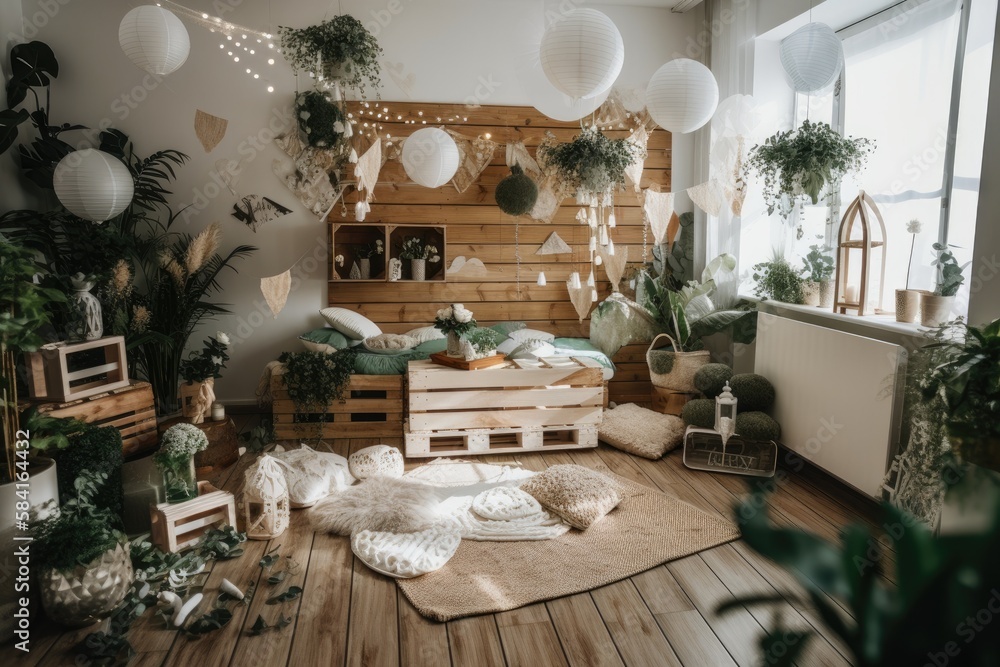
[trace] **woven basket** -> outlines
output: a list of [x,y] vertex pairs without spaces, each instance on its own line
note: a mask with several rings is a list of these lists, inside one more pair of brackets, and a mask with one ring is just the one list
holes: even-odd
[[[710,351],[681,352],[674,339],[667,334],[663,333],[655,337],[647,350],[646,357],[653,386],[677,392],[693,393],[697,391],[694,385],[694,376],[699,368],[710,362]],[[674,349],[668,350],[654,349],[661,338],[666,338]]]

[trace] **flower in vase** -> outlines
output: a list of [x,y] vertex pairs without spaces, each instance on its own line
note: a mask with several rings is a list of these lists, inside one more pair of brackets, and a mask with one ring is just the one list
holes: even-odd
[[229,337],[227,333],[219,331],[216,335],[216,340],[224,346],[229,346],[231,342]]
[[916,235],[920,233],[922,228],[922,222],[918,219],[911,219],[907,224],[906,229],[908,233]]

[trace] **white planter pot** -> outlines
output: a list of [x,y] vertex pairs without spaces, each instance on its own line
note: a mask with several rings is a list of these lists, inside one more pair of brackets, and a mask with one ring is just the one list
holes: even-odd
[[952,319],[951,315],[955,300],[955,296],[941,296],[926,292],[920,294],[919,302],[920,320],[922,326],[927,327],[937,327]]
[[803,305],[817,307],[820,305],[820,293],[821,283],[816,281],[808,281],[803,281],[802,287],[803,297]]
[[369,258],[359,258],[358,263],[360,274],[362,280],[369,280],[371,276],[371,264]]
[[895,290],[895,313],[897,322],[915,323],[920,313],[920,292],[916,290],[902,289]]
[[422,259],[411,259],[411,278],[415,281],[424,281],[426,278],[426,260]]
[[819,308],[830,308],[833,306],[834,296],[834,282],[829,280],[819,282]]
[[58,623],[71,627],[84,627],[108,616],[122,600],[133,582],[133,570],[131,562],[129,545],[127,541],[105,552],[86,565],[79,565],[65,573],[50,569],[41,570],[37,576],[43,605],[47,616]]

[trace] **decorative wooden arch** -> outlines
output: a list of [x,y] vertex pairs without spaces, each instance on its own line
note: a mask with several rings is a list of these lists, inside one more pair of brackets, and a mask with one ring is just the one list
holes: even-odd
[[[883,217],[874,200],[862,189],[857,196],[849,205],[842,219],[838,234],[838,246],[834,303],[833,310],[845,315],[847,310],[857,310],[859,316],[864,315],[868,300],[869,280],[871,273],[872,250],[881,247],[880,285],[877,312],[882,310],[882,289],[885,281],[886,255],[885,251],[886,231]],[[861,274],[857,302],[847,302],[846,288],[850,273],[851,255],[857,251],[861,253]],[[870,209],[878,223],[881,234],[879,239],[872,239],[872,217],[866,209]],[[861,240],[851,239],[854,226],[860,219],[862,234]]]

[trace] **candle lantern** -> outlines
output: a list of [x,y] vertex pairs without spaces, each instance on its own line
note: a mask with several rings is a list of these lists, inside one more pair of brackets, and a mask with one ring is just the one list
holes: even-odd
[[[886,232],[882,214],[870,196],[862,190],[848,207],[842,219],[838,234],[838,250],[836,268],[834,311],[844,314],[849,310],[856,310],[859,316],[864,314],[868,308],[877,313],[882,310],[882,294],[885,282],[886,256],[885,250]],[[877,284],[873,283],[873,274],[878,276]]]
[[724,447],[730,437],[735,433],[735,421],[737,413],[737,399],[733,396],[728,381],[723,390],[716,398],[715,429],[722,437]]
[[280,535],[289,526],[290,510],[288,488],[281,466],[275,457],[265,455],[245,473],[245,482],[241,502],[241,509],[245,522],[245,528],[248,538],[263,540],[272,539]]

